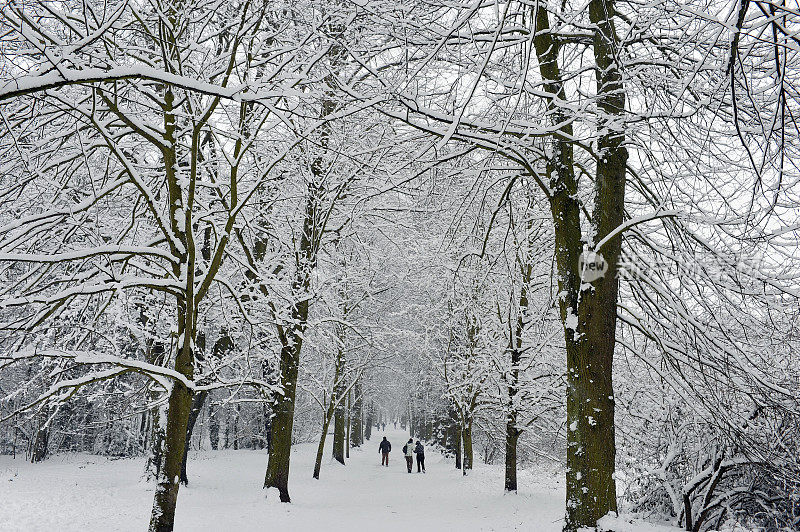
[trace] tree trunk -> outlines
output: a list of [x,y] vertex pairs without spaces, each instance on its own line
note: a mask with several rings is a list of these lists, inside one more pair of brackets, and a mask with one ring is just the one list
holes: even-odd
[[[180,380],[174,380],[169,398],[166,416],[163,460],[157,482],[149,530],[151,532],[169,532],[173,530],[181,470],[192,401],[192,393]],[[189,303],[179,299],[178,330],[178,337],[181,341],[175,360],[175,370],[189,380],[193,379],[193,358],[192,347],[194,338],[187,326],[191,327],[193,323]]]
[[[193,395],[187,430],[187,434],[181,468],[180,482],[188,486],[187,466],[188,454],[195,425],[204,405],[209,392],[204,390],[194,394]],[[232,341],[225,327],[223,327],[220,336],[215,343],[212,351],[212,355],[219,360],[224,352],[229,351],[233,348]],[[207,228],[202,251],[203,260],[210,260],[210,228]],[[197,341],[196,343],[199,353],[204,353],[206,348],[206,334],[203,332],[197,334]],[[202,360],[199,355],[198,353],[198,360]]]
[[517,444],[520,433],[517,429],[515,420],[509,418],[506,428],[505,461],[505,491],[517,491]]
[[456,469],[462,469],[462,433],[460,425],[455,425],[454,434],[455,432],[455,465]]
[[[149,480],[157,482],[160,474],[163,461],[166,418],[167,414],[165,405],[157,405],[150,409],[149,416],[150,429],[148,458],[145,467],[145,477]],[[166,349],[164,343],[159,341],[150,341],[147,347],[147,362],[158,366],[164,364],[165,353]],[[160,392],[155,388],[150,388],[150,401],[155,402],[160,398]]]
[[[277,397],[274,410],[275,414],[272,421],[269,456],[264,488],[277,488],[281,502],[291,502],[288,488],[288,484],[296,388],[299,365],[299,360],[302,344],[302,337],[296,333],[300,331],[288,330],[288,334],[292,334],[293,342],[285,342],[281,350],[281,382],[283,394]],[[308,301],[304,300],[299,303],[295,312],[305,325],[308,309]]]
[[[617,272],[621,246],[621,236],[615,236],[600,251],[608,267],[606,274],[589,287],[580,286],[578,317],[578,339],[568,352],[567,374],[568,380],[567,425],[576,429],[568,431],[567,493],[568,497],[566,529],[595,525],[597,520],[609,512],[616,512],[614,396],[612,373],[616,326],[616,308],[619,284]],[[614,12],[613,0],[592,0],[589,5],[590,19],[597,29],[594,38],[594,53],[596,65],[598,106],[601,116],[597,128],[607,132],[598,138],[598,148],[601,158],[597,162],[595,185],[595,203],[592,219],[596,239],[602,239],[623,224],[627,152],[623,146],[624,132],[623,128],[625,103],[621,74],[615,59],[617,41],[612,19]]]
[[[614,410],[612,367],[615,339],[617,289],[617,267],[621,243],[619,235],[610,241],[600,250],[609,270],[594,284],[581,282],[579,266],[583,245],[572,147],[568,140],[573,134],[567,111],[556,102],[567,101],[558,63],[560,47],[549,31],[549,16],[545,4],[535,7],[536,35],[534,42],[545,90],[552,96],[548,104],[552,124],[559,124],[559,135],[551,138],[552,157],[547,168],[552,193],[550,199],[554,227],[561,321],[564,325],[567,360],[567,452],[565,531],[571,532],[583,527],[595,527],[597,520],[609,512],[616,512]],[[596,200],[592,216],[593,238],[600,240],[618,227],[623,221],[626,151],[623,146],[625,97],[614,53],[617,45],[612,20],[615,14],[613,0],[591,0],[588,14],[595,30],[593,47],[596,65],[599,118],[598,130],[605,131],[598,140],[597,174],[595,181]]]
[[351,394],[349,390],[347,396],[346,433],[346,458],[350,459],[351,426],[351,415],[352,411],[351,398]]
[[354,384],[353,391],[354,398],[353,405],[353,410],[351,414],[352,423],[351,434],[351,447],[358,447],[363,444],[363,403],[361,393],[361,385],[360,380]]
[[467,472],[473,468],[473,456],[472,433],[472,423],[469,422],[464,426],[462,438],[463,454],[462,471],[465,476]]
[[176,381],[170,396],[166,424],[166,435],[164,443],[164,458],[156,489],[149,531],[154,532],[169,532],[173,531],[181,469],[191,403],[191,392],[181,383]]
[[338,348],[335,372],[334,391],[332,395],[332,403],[335,403],[334,416],[333,457],[341,464],[345,463],[344,451],[345,443],[345,413],[346,405],[344,400],[344,396],[346,387],[344,384],[345,364],[345,353],[343,345]]
[[233,434],[233,450],[239,450],[239,443],[240,439],[239,432],[240,406],[241,405],[237,402],[234,409],[233,428],[232,432]]
[[307,204],[300,250],[301,262],[292,285],[292,292],[300,299],[292,308],[290,321],[288,327],[279,326],[278,331],[282,346],[280,354],[280,382],[283,393],[276,398],[270,433],[269,459],[265,479],[264,488],[277,488],[281,502],[291,502],[288,484],[292,439],[293,421],[300,356],[302,351],[303,339],[308,317],[309,301],[306,296],[316,258],[315,238],[317,210],[317,199],[314,190],[310,190]]
[[31,449],[31,462],[36,463],[44,461],[46,458],[48,453],[49,433],[49,427],[45,425],[47,419],[46,415],[44,421],[42,424],[36,431]]
[[371,436],[372,426],[374,422],[373,413],[373,406],[375,406],[371,404],[368,408],[365,416],[364,429],[364,440],[368,441]]
[[181,468],[180,480],[184,485],[188,485],[187,466],[187,462],[193,431],[197,420],[202,409],[208,394],[208,391],[200,391],[193,396],[188,423],[187,432]]
[[[292,295],[297,299],[291,307],[291,319],[287,326],[278,325],[278,335],[281,342],[280,377],[283,393],[277,398],[271,430],[269,458],[264,488],[278,488],[281,502],[290,502],[288,482],[296,386],[303,340],[308,318],[310,285],[327,220],[324,215],[323,200],[326,182],[331,163],[323,153],[312,161],[310,167],[312,178],[307,184],[307,196],[299,247],[296,251],[296,272],[291,288]],[[334,41],[327,53],[335,70],[339,61],[345,60],[347,56],[341,45]],[[320,118],[325,118],[336,111],[338,103],[329,97],[322,96]],[[318,144],[326,152],[330,136],[330,123],[325,123],[319,130]],[[341,35],[345,28],[331,25],[327,29],[331,35]],[[332,89],[338,85],[334,74],[329,74],[325,81]]]
[[232,441],[231,434],[231,427],[230,418],[226,408],[225,412],[224,423],[224,433],[223,431],[224,438],[224,442],[223,449],[229,449]]
[[277,488],[281,502],[291,502],[288,486],[294,412],[297,381],[304,334],[308,319],[309,303],[307,296],[313,269],[316,263],[316,256],[318,241],[317,213],[319,205],[318,188],[310,184],[300,245],[298,269],[292,284],[292,292],[299,300],[292,308],[290,321],[288,327],[279,326],[278,335],[282,346],[280,354],[280,382],[283,393],[276,398],[270,434],[269,457],[264,488]]
[[[174,380],[169,398],[166,416],[163,460],[156,486],[150,523],[149,532],[169,532],[173,530],[182,465],[192,401],[192,392],[179,380]],[[191,302],[178,298],[178,338],[180,342],[175,359],[174,369],[189,381],[193,380],[194,362],[192,348],[195,338],[193,333],[194,319],[192,315],[193,307]]]
[[333,456],[335,460],[342,464],[345,464],[344,450],[345,444],[345,415],[343,407],[341,403],[336,407],[334,415]]
[[313,478],[319,479],[319,476],[321,468],[321,464],[324,454],[324,447],[331,419],[334,414],[334,403],[332,397],[330,403],[324,414],[323,423],[315,463]]
[[505,459],[505,491],[517,491],[517,444],[521,432],[517,426],[519,415],[516,397],[519,391],[519,370],[524,330],[524,318],[528,305],[528,284],[531,280],[532,266],[528,264],[522,266],[522,283],[519,300],[517,317],[514,331],[510,346],[511,366],[507,375],[508,410],[506,428]]
[[218,410],[214,409],[213,402],[209,407],[209,436],[211,448],[213,450],[219,450],[219,425]]
[[[172,110],[175,96],[169,87],[165,92],[164,139],[169,148],[163,151],[166,182],[169,194],[169,217],[173,233],[182,245],[185,251],[178,252],[178,259],[173,266],[173,275],[178,279],[185,279],[184,289],[176,299],[177,328],[174,370],[191,383],[194,376],[194,345],[196,340],[195,287],[196,251],[192,226],[192,203],[184,204],[183,189],[178,175],[177,142],[175,137],[176,123]],[[176,379],[172,382],[165,422],[164,455],[157,482],[150,522],[149,532],[172,532],[179,488],[179,483],[193,394],[182,381]],[[192,151],[196,153],[199,140],[199,129],[192,139]],[[166,15],[173,24],[177,21],[174,10]],[[171,34],[167,37],[168,44],[175,45],[175,36]],[[196,176],[192,176],[187,176],[191,182]]]

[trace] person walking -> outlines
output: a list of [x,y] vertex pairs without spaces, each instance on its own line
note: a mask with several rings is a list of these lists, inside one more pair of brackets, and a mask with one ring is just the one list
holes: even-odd
[[384,435],[384,437],[379,446],[379,452],[382,457],[381,466],[385,466],[388,467],[389,459],[389,454],[391,450],[391,444]]
[[424,447],[419,440],[418,440],[414,449],[414,453],[416,454],[416,458],[418,473],[421,472],[425,473],[425,467],[424,458],[425,460],[424,451]]
[[412,473],[413,469],[414,444],[412,438],[410,438],[407,443],[403,448],[403,452],[405,456],[406,460],[408,473]]

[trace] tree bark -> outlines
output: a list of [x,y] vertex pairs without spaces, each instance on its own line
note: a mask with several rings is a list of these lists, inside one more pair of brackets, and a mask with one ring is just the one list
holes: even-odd
[[209,436],[211,448],[213,450],[219,450],[219,424],[218,411],[214,408],[213,403],[209,407]]
[[367,407],[367,412],[365,416],[364,427],[364,440],[367,441],[370,439],[372,430],[373,422],[374,424],[373,409],[374,406],[371,402],[368,408]]
[[363,402],[361,392],[361,384],[360,379],[354,384],[353,391],[354,398],[353,405],[353,409],[351,415],[351,447],[358,447],[363,444]]
[[[310,167],[312,180],[307,184],[307,197],[299,248],[296,252],[296,271],[290,292],[297,300],[291,307],[291,318],[287,326],[278,325],[278,335],[281,342],[280,375],[282,394],[277,398],[271,428],[269,457],[264,488],[278,488],[281,502],[291,502],[288,486],[293,420],[297,380],[304,333],[306,329],[309,309],[309,295],[312,273],[316,266],[318,253],[327,221],[322,203],[326,191],[325,184],[331,163],[322,153],[312,161]],[[341,45],[334,40],[327,54],[334,67],[347,56]],[[336,111],[338,103],[328,95],[324,95],[321,102],[320,118],[324,119]],[[330,138],[330,122],[319,128],[319,146],[326,152]],[[332,92],[337,87],[335,76],[330,73],[324,81]],[[346,28],[332,25],[328,29],[331,35],[340,35]]]
[[[268,466],[265,479],[264,488],[274,488],[278,489],[281,502],[291,502],[288,486],[291,446],[292,442],[293,419],[300,354],[303,340],[296,330],[291,329],[287,332],[293,340],[291,343],[285,342],[281,350],[281,384],[283,392],[277,399],[274,410],[275,414],[272,421]],[[305,325],[308,312],[308,300],[302,300],[296,307],[294,314]]]
[[290,459],[297,380],[304,335],[307,324],[309,308],[308,294],[313,270],[316,264],[317,252],[322,229],[319,225],[321,188],[312,182],[308,186],[308,194],[298,255],[297,269],[291,292],[298,300],[292,307],[290,321],[286,327],[279,326],[278,335],[282,346],[280,354],[280,382],[283,393],[276,399],[271,429],[269,457],[264,488],[278,488],[281,502],[291,502],[288,486]]
[[[551,138],[552,156],[547,166],[551,192],[550,200],[554,226],[561,320],[564,326],[567,361],[567,434],[566,513],[564,531],[572,532],[582,527],[595,527],[597,520],[609,512],[616,512],[614,414],[612,367],[615,339],[617,289],[617,266],[621,244],[619,235],[607,243],[601,252],[609,269],[598,282],[582,284],[578,267],[583,247],[572,147],[568,139],[573,136],[569,118],[557,102],[567,101],[558,63],[559,46],[549,31],[549,16],[543,3],[535,8],[536,34],[534,41],[545,89],[551,96],[548,105],[552,124],[559,124],[558,133]],[[599,158],[595,183],[596,200],[592,220],[594,239],[602,239],[623,222],[626,153],[622,128],[625,99],[614,53],[617,44],[612,21],[614,15],[613,0],[592,0],[589,5],[590,18],[596,30],[594,38],[594,53],[597,70],[598,107],[601,115],[598,128],[606,132],[598,140]]]
[[163,464],[156,489],[149,531],[154,532],[171,532],[174,526],[175,512],[179,488],[179,482],[189,416],[191,405],[191,392],[181,383],[176,381],[173,387],[168,404]]
[[337,350],[337,356],[335,374],[334,390],[331,401],[336,403],[334,409],[333,458],[342,464],[345,464],[345,413],[346,407],[344,395],[346,388],[344,380],[345,368],[345,349],[343,345]]
[[333,458],[342,464],[345,464],[344,447],[345,449],[345,415],[343,401],[340,401],[339,405],[335,408],[334,421]]
[[505,491],[517,491],[517,443],[522,431],[518,429],[518,421],[519,415],[516,397],[519,391],[519,371],[524,329],[524,316],[528,306],[527,286],[530,281],[532,269],[531,264],[523,265],[523,275],[518,308],[518,314],[510,348],[511,366],[507,375],[508,410],[506,427],[505,460]]
[[517,491],[517,444],[519,436],[521,432],[517,430],[515,421],[510,419],[507,424],[506,431],[505,480],[504,487],[506,491]]
[[47,420],[46,414],[44,417],[44,421],[37,429],[34,437],[30,455],[31,457],[31,463],[36,463],[44,461],[48,455],[49,429],[45,424]]
[[455,424],[453,432],[455,433],[455,469],[462,469],[462,432],[459,424]]
[[[177,330],[177,343],[174,370],[191,383],[194,376],[194,344],[196,339],[195,290],[196,248],[193,234],[191,197],[184,198],[178,174],[177,141],[175,137],[176,123],[173,105],[175,98],[171,89],[167,88],[164,99],[164,140],[169,147],[162,152],[169,198],[169,218],[173,232],[182,245],[183,251],[174,250],[178,259],[173,267],[173,275],[178,279],[185,279],[184,291],[176,298]],[[166,417],[163,464],[158,476],[149,528],[149,532],[172,532],[179,488],[179,483],[192,400],[192,393],[182,381],[175,379],[170,392]],[[191,183],[196,179],[196,155],[199,150],[199,129],[195,129],[192,139],[192,171],[188,178]],[[170,33],[167,42],[167,46],[175,46],[176,37]],[[174,25],[176,20],[175,12],[171,11],[167,16]]]
[[334,404],[332,397],[328,407],[324,413],[322,428],[314,467],[313,478],[319,479],[321,464],[324,454],[324,447],[331,419],[334,413]]
[[[166,410],[163,405],[157,405],[149,410],[149,425],[150,429],[148,445],[148,458],[145,467],[145,477],[153,481],[157,481],[163,462],[164,444],[165,436]],[[166,350],[163,341],[148,341],[146,357],[148,363],[159,365],[163,365]],[[151,402],[156,402],[159,398],[160,394],[157,389],[151,387],[149,395]]]
[[[151,532],[169,532],[173,530],[179,483],[192,400],[192,393],[180,380],[174,380],[167,407],[163,458],[157,482],[149,530]],[[194,339],[186,328],[194,322],[186,301],[179,299],[178,336],[182,342],[176,355],[175,370],[189,380],[193,379],[193,355],[191,347]]]
[[187,462],[193,431],[197,420],[202,409],[208,394],[208,391],[201,391],[195,394],[192,400],[188,423],[186,439],[184,448],[184,452],[181,467],[180,482],[188,486],[187,466]]
[[239,450],[239,444],[240,440],[239,429],[240,409],[240,405],[237,401],[234,408],[233,425],[232,435],[233,433],[233,450]]
[[348,390],[347,397],[346,432],[346,458],[349,459],[350,457],[351,428],[351,415],[352,411],[351,398],[351,394]]
[[472,422],[470,421],[464,425],[462,438],[463,454],[462,471],[463,475],[467,475],[468,471],[473,468],[473,456],[472,433]]
[[[174,521],[189,420],[192,403],[192,393],[182,381],[174,380],[170,393],[166,415],[166,420],[163,458],[157,482],[150,522],[149,532],[172,532],[174,525]],[[194,357],[192,348],[195,338],[194,329],[193,302],[179,297],[178,302],[178,335],[179,343],[174,365],[174,369],[189,381],[193,380],[194,366]],[[193,282],[190,274],[187,285],[192,286]]]

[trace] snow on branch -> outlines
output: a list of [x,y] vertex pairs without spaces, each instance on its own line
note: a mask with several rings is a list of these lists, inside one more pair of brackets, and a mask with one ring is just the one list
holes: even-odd
[[51,263],[84,259],[100,255],[150,255],[166,259],[171,262],[175,262],[175,257],[161,249],[144,246],[133,246],[118,245],[114,246],[100,246],[86,249],[60,253],[50,254],[24,254],[4,253],[0,252],[0,261]]
[[307,97],[308,94],[295,89],[281,88],[277,90],[259,90],[258,85],[242,84],[232,87],[224,87],[188,77],[170,73],[144,65],[137,65],[133,67],[116,67],[108,69],[90,68],[78,70],[61,69],[41,75],[26,76],[6,82],[0,89],[0,102],[34,93],[71,85],[112,82],[133,79],[153,81],[178,87],[188,91],[240,102],[251,102],[275,98],[284,98],[288,96]]

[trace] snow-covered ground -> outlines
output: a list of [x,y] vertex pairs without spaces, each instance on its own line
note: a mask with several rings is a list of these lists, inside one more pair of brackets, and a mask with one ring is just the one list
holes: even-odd
[[[290,486],[293,503],[289,505],[267,499],[262,486],[267,457],[264,451],[231,451],[191,452],[189,464],[190,486],[180,488],[175,530],[189,531],[322,530],[330,531],[385,530],[409,531],[506,530],[557,531],[561,530],[564,500],[563,481],[558,474],[521,472],[519,494],[504,496],[502,488],[502,467],[477,465],[469,477],[462,477],[449,460],[429,449],[426,454],[427,474],[408,474],[400,451],[408,433],[386,430],[386,434],[393,445],[389,468],[381,468],[378,446],[382,433],[377,431],[363,449],[353,449],[347,467],[331,461],[328,449],[319,480],[311,479],[316,444],[297,445],[293,453]],[[0,531],[146,530],[152,501],[152,488],[141,480],[143,459],[112,460],[83,454],[52,457],[42,464],[31,464],[0,455]]]
[[[378,444],[383,434],[378,431],[364,448],[352,450],[346,467],[330,460],[330,437],[319,481],[311,479],[316,444],[297,445],[293,450],[290,490],[294,503],[286,505],[268,497],[262,487],[267,457],[264,451],[227,451],[191,452],[189,464],[190,485],[180,489],[176,521],[176,531],[348,531],[371,530],[394,531],[511,531],[560,532],[563,521],[564,493],[562,475],[553,471],[520,471],[518,495],[503,495],[503,467],[477,464],[469,476],[463,477],[449,459],[430,449],[426,453],[427,474],[407,474],[401,449],[408,436],[406,432],[387,430],[386,434],[393,445],[389,468],[379,466]],[[145,531],[147,527],[153,492],[152,487],[141,479],[143,459],[112,460],[84,454],[55,456],[38,465],[0,455],[0,531]],[[607,522],[616,530],[635,531],[658,530],[640,523],[632,525],[615,520]]]

